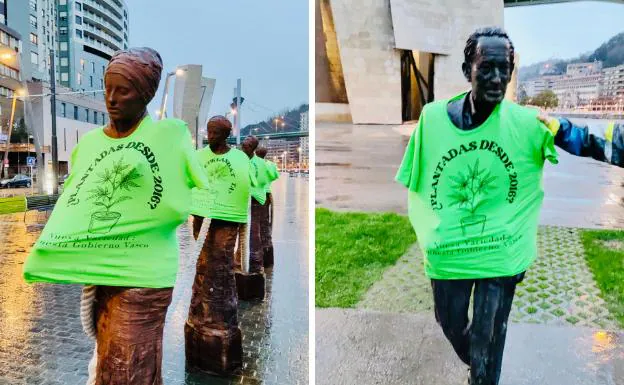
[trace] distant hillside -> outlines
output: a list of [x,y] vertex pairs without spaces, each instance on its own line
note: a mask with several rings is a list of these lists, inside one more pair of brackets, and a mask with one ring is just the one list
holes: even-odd
[[613,37],[592,52],[580,55],[575,58],[566,60],[560,59],[555,59],[544,61],[520,68],[519,73],[519,80],[524,81],[533,79],[539,76],[540,69],[546,64],[550,64],[549,73],[556,74],[561,74],[565,73],[568,64],[584,62],[603,61],[603,68],[613,67],[624,63],[624,32]]
[[[241,131],[241,136],[249,135],[250,133],[257,134],[276,132],[274,118],[278,117],[280,118],[280,122],[277,127],[277,132],[290,132],[299,131],[300,119],[300,114],[309,110],[309,104],[303,104],[298,107],[293,109],[288,109],[282,112],[277,116],[268,116],[265,121],[245,126]],[[281,118],[283,115],[283,126],[282,128]]]

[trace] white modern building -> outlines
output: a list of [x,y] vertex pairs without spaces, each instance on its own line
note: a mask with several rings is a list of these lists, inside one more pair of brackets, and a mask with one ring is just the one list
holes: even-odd
[[609,98],[620,98],[624,97],[624,65],[620,65],[618,66],[604,69],[604,77],[603,84],[602,95]]
[[305,111],[307,112],[302,112],[300,115],[300,126],[299,124],[300,131],[309,131],[309,111]]

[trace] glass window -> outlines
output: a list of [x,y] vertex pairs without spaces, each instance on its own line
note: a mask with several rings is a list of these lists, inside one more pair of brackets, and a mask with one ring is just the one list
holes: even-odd
[[67,12],[59,12],[59,20],[62,22],[67,22]]
[[91,72],[94,73],[95,73],[95,62],[91,62]]
[[8,45],[9,43],[8,35],[3,31],[0,31],[0,42],[5,45]]
[[30,11],[32,12],[36,12],[37,10],[37,0],[30,0],[29,3],[30,7]]
[[66,72],[62,72],[61,75],[61,81],[65,82],[69,81],[69,74]]
[[89,109],[86,109],[86,122],[89,122],[89,111],[90,113]]
[[104,89],[103,79],[100,79],[100,89]]
[[98,117],[97,115],[97,111],[93,111],[93,119],[95,124],[97,124]]
[[63,57],[61,58],[60,59],[60,65],[62,66],[66,66],[70,65],[68,63],[68,59],[67,57]]
[[81,3],[77,2],[76,1],[75,6],[76,10],[80,11],[82,10]]
[[59,5],[65,5],[67,4],[67,0],[59,0]]
[[61,103],[61,116],[64,117],[66,116],[66,103]]
[[67,51],[68,49],[68,43],[66,42],[61,42],[60,45],[60,50],[63,51]]
[[82,30],[78,30],[77,28],[76,32],[76,36],[80,38],[82,38],[83,37]]
[[30,42],[36,45],[37,43],[38,45],[38,36],[36,34],[32,33],[30,33]]
[[80,59],[80,62],[81,70],[84,70],[85,68],[85,61],[84,59]]
[[78,120],[78,107],[76,106],[74,106],[74,119],[77,120]]
[[93,76],[90,76],[90,87],[93,87]]
[[67,35],[68,31],[68,28],[66,27],[60,27],[59,30],[59,34],[62,36]]
[[82,25],[82,18],[80,16],[76,16],[76,24],[78,25]]
[[37,28],[37,20],[36,16],[35,16],[31,14],[30,17],[30,24],[33,28]]
[[105,115],[106,114],[102,113],[101,112],[102,124],[103,124],[107,123],[105,121]]
[[31,63],[34,64],[38,64],[39,60],[38,59],[38,53],[34,52],[31,52]]

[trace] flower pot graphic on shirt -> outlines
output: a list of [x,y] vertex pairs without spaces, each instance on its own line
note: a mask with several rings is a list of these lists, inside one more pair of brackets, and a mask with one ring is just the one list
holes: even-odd
[[92,212],[88,232],[96,234],[105,234],[110,232],[118,222],[121,217],[121,213],[111,210],[116,206],[125,201],[132,199],[132,196],[124,195],[141,186],[136,181],[143,176],[135,168],[123,163],[123,157],[118,161],[113,163],[113,167],[105,169],[102,173],[97,174],[96,186],[95,189],[89,191],[89,195],[88,199],[93,201],[97,211]]
[[450,177],[454,190],[449,197],[451,201],[451,206],[455,206],[468,215],[460,217],[460,223],[463,236],[477,236],[483,234],[487,220],[487,215],[476,214],[477,212],[487,201],[487,193],[494,188],[494,182],[497,177],[492,175],[488,170],[479,168],[479,160],[477,159],[473,165],[468,165],[468,169],[466,173],[460,172],[456,175]]

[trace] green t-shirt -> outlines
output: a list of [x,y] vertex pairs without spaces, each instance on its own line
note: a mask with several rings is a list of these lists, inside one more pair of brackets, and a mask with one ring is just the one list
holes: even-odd
[[248,219],[248,206],[250,195],[250,189],[252,184],[251,163],[249,157],[242,151],[232,148],[224,154],[217,155],[208,147],[198,151],[198,159],[206,171],[209,183],[209,189],[193,189],[191,213],[204,217],[240,223],[246,223]]
[[[454,126],[447,114],[448,99],[425,105],[416,130],[412,135],[395,179],[408,188],[409,216],[425,258],[425,272],[432,279],[463,279],[511,276],[526,270],[537,255],[536,239],[539,214],[543,199],[542,177],[545,159],[557,164],[557,155],[552,134],[537,118],[537,112],[507,101],[500,103],[482,125],[472,130],[462,130]],[[463,97],[463,93],[450,100]]]
[[260,204],[264,205],[266,201],[266,188],[267,184],[271,182],[271,176],[265,160],[255,155],[251,159],[252,173],[257,183],[257,186],[252,186],[251,193],[252,197],[256,199]]
[[190,211],[191,187],[198,186],[208,189],[208,182],[196,155],[187,126],[183,121],[172,119],[153,121],[148,115],[129,137],[118,139],[111,138],[104,134],[103,128],[96,129],[84,135],[73,151],[71,158],[72,169],[64,189],[44,229],[24,265],[24,278],[28,282],[68,283],[157,288],[174,286],[179,254],[176,228],[187,219]]
[[267,183],[266,191],[267,193],[271,193],[271,187],[273,182],[279,178],[279,172],[277,166],[274,162],[265,159],[266,164],[269,172],[270,180],[268,184]]

